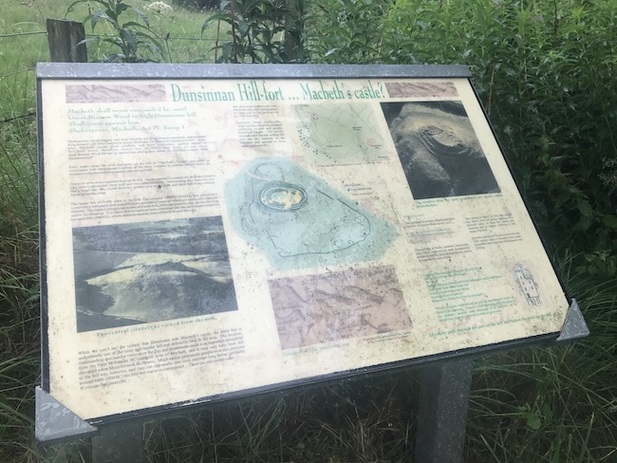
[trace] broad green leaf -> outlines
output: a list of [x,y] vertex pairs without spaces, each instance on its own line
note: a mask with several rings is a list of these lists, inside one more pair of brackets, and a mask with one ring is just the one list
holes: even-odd
[[602,219],[604,225],[610,228],[612,228],[617,229],[617,215],[605,215]]
[[537,414],[533,413],[526,413],[525,415],[526,423],[527,427],[528,427],[533,430],[539,430],[541,426],[541,420],[539,416]]
[[591,206],[588,201],[582,200],[578,202],[578,208],[582,215],[589,218],[593,217],[593,210]]
[[91,26],[93,30],[94,30],[99,21],[102,19],[102,20],[112,22],[111,18],[104,12],[100,10],[95,12],[94,12],[90,18]]
[[134,11],[142,20],[146,25],[148,27],[150,27],[149,20],[148,16],[142,11],[139,9],[135,7],[131,7],[132,11]]

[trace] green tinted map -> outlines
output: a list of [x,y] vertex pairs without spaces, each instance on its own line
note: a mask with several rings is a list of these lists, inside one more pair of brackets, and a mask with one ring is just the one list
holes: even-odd
[[286,158],[262,158],[252,162],[239,174],[226,183],[225,190],[226,201],[234,228],[242,237],[259,248],[275,268],[300,268],[374,260],[381,256],[396,234],[393,227],[388,223],[344,196],[320,179]]

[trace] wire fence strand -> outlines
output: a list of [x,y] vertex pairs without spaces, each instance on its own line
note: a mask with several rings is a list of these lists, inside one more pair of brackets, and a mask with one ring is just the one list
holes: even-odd
[[26,68],[9,73],[2,75],[0,75],[0,79],[7,77],[9,77],[25,73],[34,71],[35,68],[33,67],[28,67],[30,68]]
[[[197,37],[187,37],[183,36],[177,37],[172,36],[165,40],[172,43],[176,41],[210,42],[216,42],[216,39]],[[32,31],[34,32],[29,32],[9,34],[0,34],[0,38],[15,37],[30,35],[40,35],[42,34],[47,35],[47,31]],[[28,72],[34,71],[35,67],[30,67],[11,72],[6,74],[0,75],[0,79],[17,75]],[[85,33],[87,38],[98,38],[103,39],[114,38],[113,35]]]
[[[215,43],[216,39],[197,37],[179,36],[177,37],[171,36],[166,39],[160,38],[160,40],[165,40],[170,43],[170,46],[173,47],[173,42],[196,42]],[[0,39],[9,38],[19,38],[24,36],[41,35],[47,35],[47,31],[29,31],[27,32],[20,32],[4,34],[0,34]],[[0,76],[0,80],[3,79],[35,71],[35,66],[20,69],[1,75]],[[10,123],[17,120],[34,116],[32,112],[18,115],[3,119],[0,119],[0,124]],[[115,36],[107,34],[99,34],[85,33],[87,39],[99,38],[100,40],[114,38]]]
[[29,35],[36,35],[47,34],[47,31],[30,31],[28,32],[24,32],[5,34],[0,34],[0,38],[8,38],[24,36]]
[[[11,38],[32,35],[47,35],[47,31],[31,31],[29,32],[24,32],[5,34],[0,34],[0,38]],[[215,42],[216,39],[205,38],[199,37],[187,37],[181,36],[177,37],[171,36],[166,40],[172,41],[176,40],[183,41],[206,41]],[[102,39],[107,38],[114,38],[114,35],[102,34],[98,34],[86,33],[86,36],[90,38],[94,38],[98,37]],[[162,36],[160,39],[163,40]]]
[[[167,40],[171,42],[175,40],[184,41],[203,41],[216,42],[216,39],[205,38],[197,37],[184,37],[180,36],[180,37],[171,36],[167,39],[162,37],[158,37],[159,40]],[[85,33],[86,37],[91,38],[99,38],[103,39],[108,38],[112,38],[117,37],[113,35],[99,34]]]

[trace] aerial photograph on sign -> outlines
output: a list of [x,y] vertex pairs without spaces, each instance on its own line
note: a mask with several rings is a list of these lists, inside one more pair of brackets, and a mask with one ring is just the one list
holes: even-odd
[[413,196],[416,200],[441,197],[499,193],[499,187],[461,102],[455,101],[435,101],[418,103],[382,103],[381,105]]
[[74,228],[73,233],[75,288],[77,319],[77,332],[87,331],[237,310],[236,298],[225,237],[220,216],[213,217]]
[[284,278],[269,281],[270,288],[280,341],[283,349],[289,349],[333,342],[355,337],[360,337],[409,330],[412,326],[403,294],[393,267],[367,267],[323,274]]

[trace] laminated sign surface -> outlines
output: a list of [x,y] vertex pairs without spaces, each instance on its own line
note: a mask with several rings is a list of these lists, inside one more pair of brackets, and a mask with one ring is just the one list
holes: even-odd
[[83,419],[95,423],[119,414],[197,402],[398,365],[466,349],[482,348],[559,333],[569,305],[464,70],[431,75],[414,67],[103,66],[41,65],[38,78],[41,158],[44,338],[44,390]]

